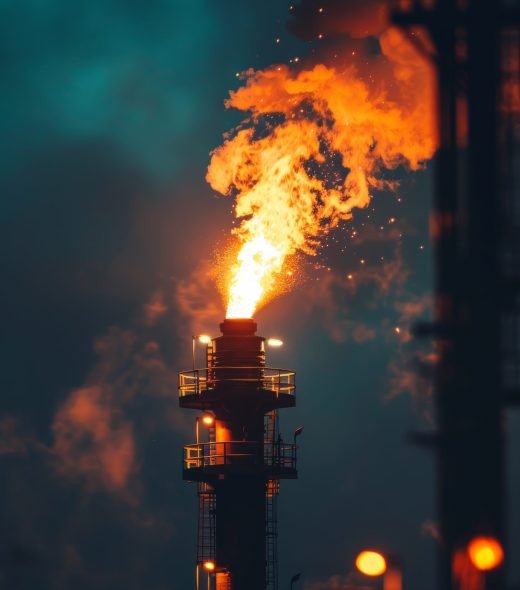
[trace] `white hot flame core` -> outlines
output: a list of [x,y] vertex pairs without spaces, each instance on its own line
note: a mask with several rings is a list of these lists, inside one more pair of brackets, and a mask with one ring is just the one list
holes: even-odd
[[238,260],[234,268],[229,293],[229,302],[226,315],[227,318],[252,318],[256,307],[265,292],[269,291],[276,273],[280,271],[285,255],[271,243],[262,236],[257,236],[250,241],[243,244],[238,255]]

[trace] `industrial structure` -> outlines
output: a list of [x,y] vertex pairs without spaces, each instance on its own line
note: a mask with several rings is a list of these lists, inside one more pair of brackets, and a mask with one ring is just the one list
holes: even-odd
[[[196,574],[196,587],[200,585],[202,571],[207,578],[207,587],[216,590],[274,590],[278,589],[277,568],[277,525],[276,502],[281,479],[297,477],[296,462],[296,436],[291,444],[283,442],[279,431],[278,410],[295,406],[295,373],[290,371],[266,367],[265,338],[256,335],[257,324],[251,319],[226,319],[220,326],[222,335],[207,342],[206,367],[180,373],[180,407],[201,411],[196,420],[196,443],[184,446],[183,463],[183,479],[197,483],[199,505]],[[201,423],[207,427],[201,440]]]
[[440,567],[439,587],[444,590],[476,587],[464,574],[460,559],[471,540],[483,535],[500,545],[506,558],[486,574],[485,589],[503,590],[508,555],[505,510],[505,412],[509,404],[520,401],[520,198],[518,176],[520,93],[520,11],[518,2],[502,0],[403,0],[393,2],[393,20],[437,71],[437,115],[440,146],[436,160],[436,187],[432,225],[436,262],[436,291],[434,323],[417,327],[420,334],[433,337],[438,358],[435,368],[436,433],[417,437],[417,441],[429,444],[436,450]]

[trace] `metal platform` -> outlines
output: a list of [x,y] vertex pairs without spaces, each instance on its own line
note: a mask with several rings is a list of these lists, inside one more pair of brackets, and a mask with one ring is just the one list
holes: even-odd
[[184,480],[193,481],[206,481],[221,475],[241,474],[254,473],[258,474],[260,468],[267,479],[297,479],[296,458],[296,444],[277,443],[264,445],[259,442],[230,441],[228,442],[213,442],[188,445],[184,446],[183,469]]
[[233,367],[211,367],[186,371],[179,373],[179,402],[181,407],[202,410],[208,410],[213,408],[216,402],[227,400],[240,401],[245,395],[249,401],[254,396],[256,401],[270,409],[294,407],[296,402],[295,397],[295,372],[280,368],[231,366]]

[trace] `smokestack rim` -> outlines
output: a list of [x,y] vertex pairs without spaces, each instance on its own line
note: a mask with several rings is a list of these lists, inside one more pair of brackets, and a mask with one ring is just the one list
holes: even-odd
[[221,333],[225,336],[255,336],[257,329],[257,324],[253,318],[226,318],[220,325]]

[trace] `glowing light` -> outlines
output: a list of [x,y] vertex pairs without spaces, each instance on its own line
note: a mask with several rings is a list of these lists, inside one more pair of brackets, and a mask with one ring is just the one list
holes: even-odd
[[386,559],[382,554],[374,551],[363,551],[357,556],[355,564],[358,570],[365,575],[375,577],[384,574],[387,568]]
[[203,563],[203,568],[208,571],[214,571],[216,566],[214,562],[210,561],[207,561]]
[[201,335],[198,337],[198,341],[202,344],[209,344],[211,341],[211,337],[208,335]]
[[479,570],[485,571],[494,569],[502,563],[504,556],[503,548],[498,540],[492,537],[475,537],[468,545],[467,549],[469,558],[475,567]]
[[275,338],[270,338],[267,340],[267,344],[272,347],[280,347],[283,345],[283,341],[279,339]]
[[205,425],[209,426],[213,425],[214,421],[214,420],[213,416],[207,414],[203,416],[202,421]]

